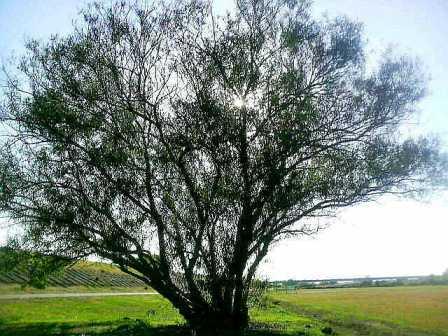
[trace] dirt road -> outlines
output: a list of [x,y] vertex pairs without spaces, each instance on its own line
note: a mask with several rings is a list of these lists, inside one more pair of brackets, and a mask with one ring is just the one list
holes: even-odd
[[156,292],[133,292],[135,293],[129,292],[98,292],[96,293],[59,293],[37,294],[10,294],[0,295],[0,300],[5,299],[24,299],[47,298],[61,298],[80,297],[84,297],[107,296],[122,296],[145,295],[160,295]]

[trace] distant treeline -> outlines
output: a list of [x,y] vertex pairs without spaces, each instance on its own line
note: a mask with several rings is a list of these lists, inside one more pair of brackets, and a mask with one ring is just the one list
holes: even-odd
[[448,274],[446,273],[442,275],[416,276],[403,277],[363,278],[339,279],[313,280],[295,280],[291,279],[283,281],[277,281],[269,282],[269,290],[284,290],[311,289],[334,288],[345,288],[368,287],[385,287],[427,285],[448,285]]

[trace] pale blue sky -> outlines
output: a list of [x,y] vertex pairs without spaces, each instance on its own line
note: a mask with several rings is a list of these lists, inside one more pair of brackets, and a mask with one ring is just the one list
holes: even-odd
[[443,133],[448,140],[448,45],[447,41],[448,31],[448,0],[316,0],[314,4],[314,13],[327,12],[330,17],[336,15],[347,15],[364,23],[366,36],[369,42],[368,50],[380,49],[390,44],[395,45],[400,52],[419,57],[422,61],[431,78],[429,85],[429,94],[422,104],[422,112],[421,120],[425,127],[431,131]]
[[[309,278],[440,273],[448,267],[448,197],[438,196],[427,203],[386,198],[377,203],[357,207],[343,212],[328,230],[313,238],[291,240],[274,247],[260,273],[272,279],[293,278]],[[420,125],[415,131],[438,133],[448,145],[448,0],[315,0],[313,10],[316,16],[326,11],[329,16],[344,14],[363,22],[365,26],[365,35],[369,42],[367,50],[373,61],[380,52],[390,44],[396,45],[401,52],[417,56],[421,59],[432,79],[429,84],[429,94],[420,105],[421,110]],[[26,37],[47,38],[53,33],[63,34],[71,31],[71,23],[80,9],[88,0],[0,0],[0,63],[4,63],[13,53],[20,55]],[[4,239],[7,230],[0,228],[0,242]],[[227,7],[227,1],[216,1],[220,8]]]

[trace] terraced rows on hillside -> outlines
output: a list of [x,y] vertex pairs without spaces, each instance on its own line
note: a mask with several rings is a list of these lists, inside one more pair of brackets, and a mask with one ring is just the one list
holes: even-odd
[[[146,285],[143,282],[125,273],[111,272],[102,271],[96,272],[73,268],[69,268],[59,275],[53,275],[49,277],[48,282],[49,286],[57,286],[66,287],[77,286],[100,287],[141,287]],[[25,272],[13,271],[6,274],[0,274],[0,283],[13,284],[15,283],[20,284],[26,283],[28,279]]]

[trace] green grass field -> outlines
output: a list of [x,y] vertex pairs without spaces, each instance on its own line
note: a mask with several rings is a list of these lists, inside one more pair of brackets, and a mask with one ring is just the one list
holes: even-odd
[[[7,336],[80,335],[133,335],[137,336],[150,335],[183,335],[188,334],[183,327],[184,321],[174,308],[162,297],[153,295],[145,297],[116,297],[74,298],[15,300],[0,300],[0,335]],[[273,331],[280,331],[282,335],[304,335],[307,329],[310,336],[321,336],[321,324],[315,319],[302,316],[278,306],[271,305],[262,309],[252,309],[251,314],[253,325],[249,335],[271,335]],[[312,328],[306,327],[313,324]]]
[[[176,311],[166,300],[159,296],[144,297],[138,296],[120,297],[115,297],[63,298],[53,299],[10,300],[0,301],[0,335],[53,335],[66,334],[81,335],[87,333],[107,333],[117,329],[122,330],[125,326],[135,327],[136,321],[143,321],[156,328],[160,327],[178,325],[184,322]],[[155,311],[155,315],[147,313]]]
[[313,316],[327,322],[336,328],[349,335],[448,335],[448,286],[418,286],[414,287],[357,288],[343,289],[309,290],[300,291],[295,294],[276,294],[271,297],[280,305],[288,309],[307,316]]
[[[331,327],[337,335],[410,336],[448,335],[448,286],[414,287],[314,290],[305,290],[294,293],[270,293],[265,305],[250,311],[252,323],[248,335],[294,335],[323,336],[322,328]],[[137,336],[184,335],[189,334],[182,327],[184,321],[174,308],[162,296],[147,296],[62,298],[54,299],[0,300],[0,336],[83,335],[133,335]]]

